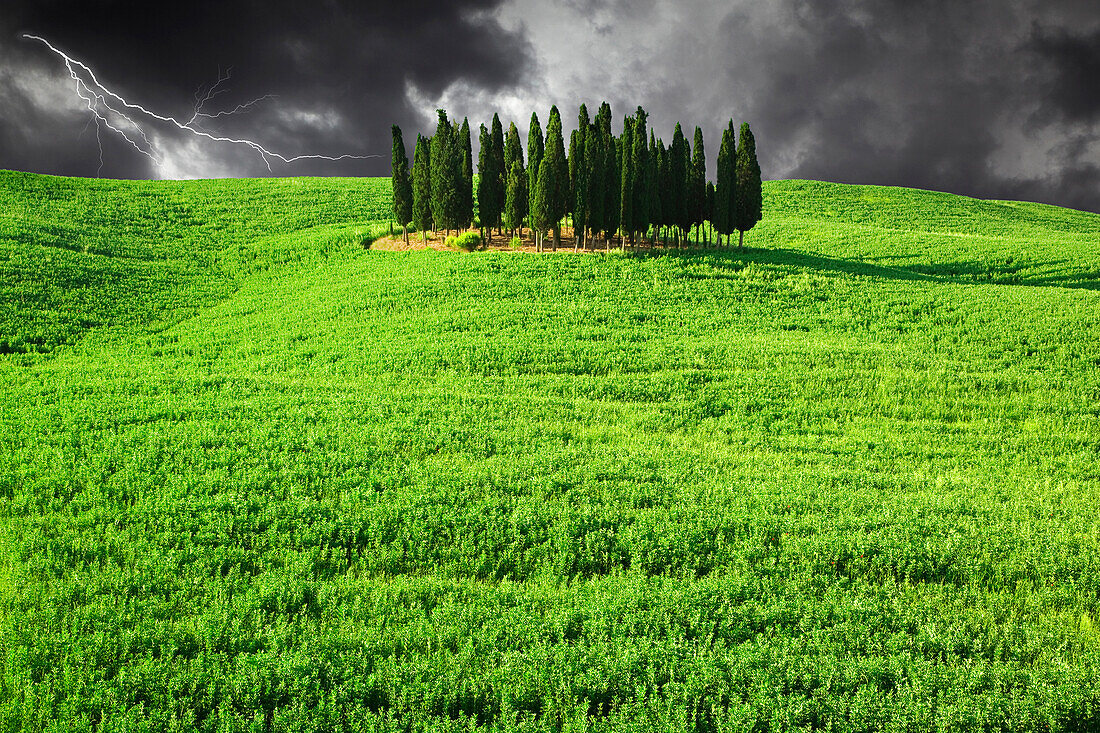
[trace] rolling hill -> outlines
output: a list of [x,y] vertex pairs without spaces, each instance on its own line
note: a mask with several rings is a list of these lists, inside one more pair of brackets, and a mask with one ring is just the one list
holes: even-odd
[[468,730],[586,730],[1085,731],[1100,728],[1100,283],[1100,215],[1020,202],[984,201],[918,190],[799,181],[765,183],[765,220],[746,237],[746,250],[536,255],[505,252],[372,252],[359,245],[387,229],[388,179],[310,179],[149,182],[88,181],[0,171],[0,727],[4,730]]

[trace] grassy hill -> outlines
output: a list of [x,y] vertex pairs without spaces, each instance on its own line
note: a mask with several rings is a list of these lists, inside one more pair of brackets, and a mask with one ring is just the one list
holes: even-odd
[[981,201],[925,191],[793,181],[765,184],[765,220],[746,238],[747,250],[597,256],[365,251],[358,243],[386,228],[389,183],[382,178],[105,183],[0,172],[0,730],[465,730],[474,723],[500,730],[1093,731],[1100,721],[1100,216],[1035,204]]

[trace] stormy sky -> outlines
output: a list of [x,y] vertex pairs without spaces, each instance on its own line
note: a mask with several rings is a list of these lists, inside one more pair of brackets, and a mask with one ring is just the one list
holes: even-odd
[[99,130],[58,55],[20,35],[35,33],[90,66],[105,86],[150,110],[186,121],[193,116],[197,95],[229,72],[204,110],[213,114],[270,94],[238,115],[197,119],[202,128],[218,136],[249,138],[280,154],[379,155],[368,160],[274,162],[273,175],[388,175],[391,123],[401,124],[410,150],[417,131],[432,132],[436,107],[470,118],[474,131],[496,111],[525,131],[534,110],[544,123],[551,103],[560,106],[567,130],[575,123],[577,104],[610,101],[617,123],[640,103],[667,142],[676,121],[703,128],[712,175],[719,133],[729,118],[752,123],[765,179],[797,177],[930,188],[986,198],[1028,199],[1100,212],[1100,9],[1095,0],[477,0],[391,2],[242,0],[197,4],[7,0],[0,16],[0,168],[80,176],[167,178],[270,175],[261,159],[247,146],[209,142],[137,115],[159,166],[107,129]]

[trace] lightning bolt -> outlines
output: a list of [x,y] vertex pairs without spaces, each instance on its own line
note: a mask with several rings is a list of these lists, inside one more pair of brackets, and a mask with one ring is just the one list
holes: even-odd
[[227,90],[219,87],[231,78],[231,68],[222,76],[220,69],[218,79],[205,93],[201,87],[195,94],[195,104],[193,116],[186,124],[193,127],[199,118],[212,119],[239,114],[247,111],[254,106],[269,99],[278,99],[277,95],[268,94],[241,104],[230,110],[224,110],[213,113],[208,113],[204,111],[207,103]]
[[[218,136],[199,127],[199,119],[214,119],[246,111],[255,105],[274,96],[269,94],[238,106],[234,109],[210,113],[204,111],[205,105],[226,90],[218,88],[229,79],[229,71],[224,76],[219,72],[218,81],[203,93],[201,89],[195,96],[196,102],[193,116],[186,122],[154,112],[139,104],[131,103],[101,83],[91,68],[81,61],[70,56],[42,37],[25,32],[22,38],[40,42],[61,59],[74,83],[77,94],[94,117],[97,125],[97,140],[101,126],[111,130],[159,167],[163,165],[163,159],[155,144],[151,141],[137,118],[141,116],[167,124],[187,133],[216,142],[247,146],[258,154],[270,173],[272,160],[279,160],[287,164],[302,160],[362,160],[382,157],[378,155],[355,155],[347,154],[336,156],[313,154],[286,156],[268,149],[255,140]],[[102,144],[100,150],[102,169]]]

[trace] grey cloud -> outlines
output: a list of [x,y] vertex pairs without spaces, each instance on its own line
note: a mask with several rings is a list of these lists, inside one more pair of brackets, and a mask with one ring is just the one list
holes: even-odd
[[[15,0],[6,4],[0,27],[0,51],[12,76],[27,78],[48,73],[55,81],[66,77],[61,61],[42,47],[18,39],[24,30],[46,37],[72,55],[88,62],[104,82],[148,107],[176,117],[189,118],[196,88],[214,81],[220,68],[234,67],[229,92],[214,101],[219,110],[271,92],[279,96],[244,115],[205,123],[213,131],[253,138],[282,153],[380,154],[380,160],[335,162],[305,161],[275,168],[280,175],[378,175],[388,173],[391,123],[410,129],[429,124],[430,111],[415,107],[405,96],[407,82],[435,92],[461,80],[490,90],[510,86],[525,73],[530,52],[523,36],[502,29],[491,15],[499,0],[368,2],[333,0],[309,3],[236,0],[221,3],[163,4],[151,13],[147,3],[63,0]],[[10,84],[3,91],[5,101],[16,100],[20,114],[0,105],[0,166],[63,174],[93,175],[99,163],[95,143],[79,136],[87,115],[74,125],[70,114],[55,114],[35,103],[34,95],[17,97]],[[191,170],[210,169],[216,175],[267,175],[256,155],[228,145],[195,146],[190,138],[157,128],[164,149],[178,157],[188,155]],[[146,159],[103,136],[108,148],[104,176],[145,177],[159,174]]]
[[[611,100],[617,117],[640,103],[651,112],[653,124],[667,138],[675,121],[703,127],[712,163],[721,128],[729,117],[752,122],[766,177],[798,177],[931,188],[984,197],[1020,197],[1096,210],[1100,208],[1096,169],[1100,164],[1100,95],[1094,91],[1100,60],[1100,15],[1093,4],[1071,0],[974,0],[964,3],[942,0],[779,0],[772,2],[692,0],[636,6],[611,0],[510,0],[501,11],[523,17],[528,28],[553,28],[554,32],[530,36],[541,77],[527,80],[531,107],[542,110],[553,101],[565,110],[583,101]],[[565,51],[554,39],[569,34]]]

